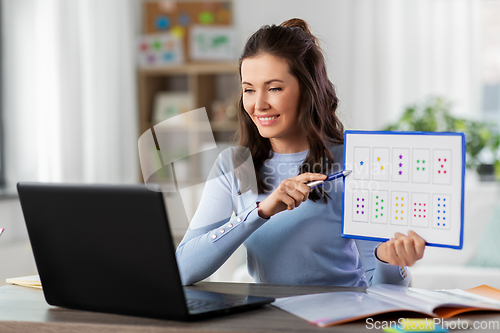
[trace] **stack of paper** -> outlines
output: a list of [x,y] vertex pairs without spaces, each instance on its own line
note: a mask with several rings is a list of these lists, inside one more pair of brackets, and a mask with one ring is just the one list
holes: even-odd
[[6,279],[6,282],[11,284],[29,287],[40,289],[42,289],[40,278],[38,275],[34,275],[30,276],[26,276],[22,277],[10,278]]

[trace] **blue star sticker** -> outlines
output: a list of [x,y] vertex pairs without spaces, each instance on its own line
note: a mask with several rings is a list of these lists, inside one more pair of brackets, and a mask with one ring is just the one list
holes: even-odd
[[361,167],[364,163],[363,161],[360,161],[360,162]]

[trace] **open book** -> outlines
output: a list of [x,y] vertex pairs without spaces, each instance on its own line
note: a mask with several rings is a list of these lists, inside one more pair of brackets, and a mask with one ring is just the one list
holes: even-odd
[[42,289],[40,279],[38,275],[34,275],[30,276],[26,276],[22,277],[10,278],[6,279],[6,282],[11,284],[29,287],[38,289]]
[[278,298],[272,305],[322,327],[331,326],[364,318],[379,314],[400,311],[411,311],[432,317],[449,318],[458,314],[471,311],[486,310],[500,311],[500,290],[484,285],[466,291],[457,289],[449,290],[430,290],[390,285],[375,285],[367,288],[366,293],[352,292],[337,292]]

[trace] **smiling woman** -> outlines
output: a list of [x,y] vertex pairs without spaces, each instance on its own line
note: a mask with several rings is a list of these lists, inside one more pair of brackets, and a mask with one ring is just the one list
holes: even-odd
[[[300,91],[298,81],[289,71],[287,62],[283,59],[267,54],[263,54],[258,56],[246,59],[242,62],[241,69],[244,109],[256,125],[261,136],[270,140],[274,153],[290,153],[307,150],[309,146],[306,137],[297,122],[299,105]],[[271,72],[274,78],[266,79]]]
[[[397,234],[395,239],[380,244],[341,237],[342,194],[342,179],[311,190],[307,182],[326,179],[326,174],[342,171],[343,127],[336,115],[338,102],[333,85],[326,74],[325,60],[315,38],[303,20],[293,19],[278,25],[264,26],[250,37],[240,58],[240,75],[242,90],[239,106],[239,147],[223,151],[214,166],[205,187],[201,201],[189,228],[176,253],[183,284],[190,284],[205,278],[217,270],[242,243],[246,246],[249,272],[257,282],[284,284],[306,284],[360,286],[377,283],[408,284],[410,278],[404,266],[411,265],[423,255],[425,241],[413,232],[409,236]],[[250,161],[250,166],[245,166],[245,161]]]

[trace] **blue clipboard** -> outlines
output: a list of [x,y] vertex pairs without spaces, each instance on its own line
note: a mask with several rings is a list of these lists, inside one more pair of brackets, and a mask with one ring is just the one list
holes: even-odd
[[[411,229],[424,238],[429,246],[463,249],[465,159],[466,145],[465,134],[456,132],[372,131],[346,130],[344,137],[344,148],[343,165],[344,169],[353,169],[353,173],[344,179],[344,186],[342,204],[342,237],[374,241],[386,241],[393,236],[395,231],[405,233]],[[380,205],[384,205],[384,215],[380,220]],[[417,207],[425,212],[418,215]],[[427,162],[424,168],[422,162]]]

